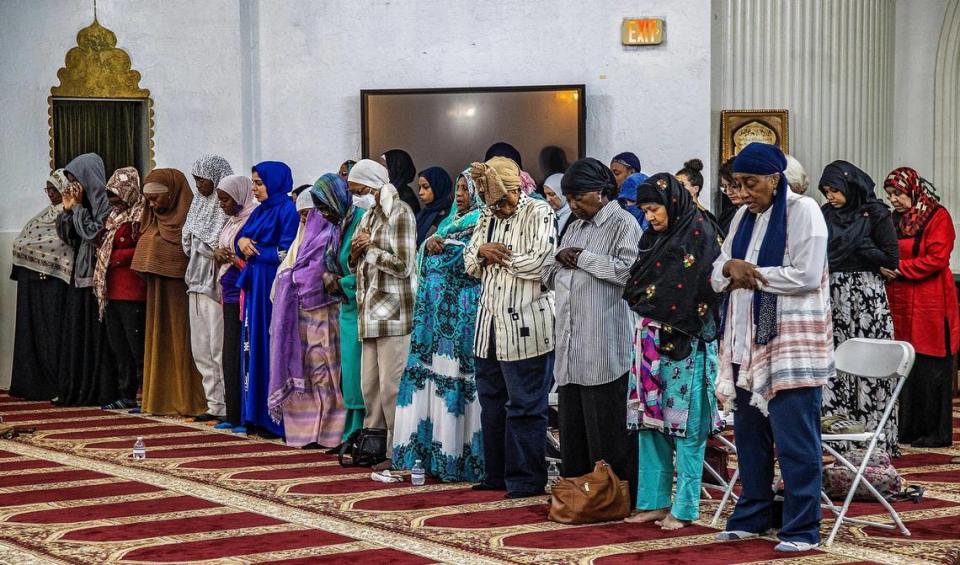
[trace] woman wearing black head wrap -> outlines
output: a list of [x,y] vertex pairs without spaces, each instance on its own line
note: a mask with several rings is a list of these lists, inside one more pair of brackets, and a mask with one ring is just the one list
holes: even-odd
[[[659,173],[643,182],[637,189],[637,204],[644,212],[651,226],[640,240],[639,258],[633,266],[624,297],[639,317],[633,342],[635,349],[633,374],[636,380],[629,392],[631,424],[640,428],[639,482],[641,486],[637,507],[642,512],[627,520],[633,522],[655,521],[664,529],[679,529],[698,518],[700,484],[707,438],[712,432],[717,403],[713,383],[718,357],[715,314],[716,295],[710,285],[712,263],[720,253],[720,237],[715,226],[697,206],[690,194],[676,178],[666,173]],[[671,499],[674,471],[677,477],[676,495]]]
[[387,168],[389,180],[397,190],[401,200],[409,206],[414,214],[420,213],[421,206],[416,190],[410,186],[418,174],[410,154],[401,149],[392,149],[385,152],[381,159],[383,165]]
[[[824,168],[818,188],[828,200],[821,208],[829,230],[828,256],[830,272],[834,344],[838,346],[848,339],[857,337],[894,339],[894,328],[884,281],[880,273],[880,268],[897,269],[899,253],[896,231],[889,209],[875,196],[873,180],[863,171],[846,161],[835,161]],[[865,422],[872,430],[880,418],[892,392],[892,383],[884,379],[867,381],[838,373],[823,389],[823,415]],[[888,420],[880,446],[894,456],[899,455],[897,414],[895,410]]]
[[562,461],[564,476],[579,476],[590,471],[597,460],[604,459],[619,477],[636,486],[630,463],[632,459],[628,443],[625,400],[632,352],[628,335],[632,328],[632,316],[621,295],[636,255],[641,232],[638,222],[616,201],[617,189],[613,173],[597,159],[588,158],[573,162],[560,183],[576,221],[571,221],[554,256],[548,262],[543,277],[544,284],[556,293],[556,355],[554,376],[558,386]]
[[488,161],[494,157],[505,157],[514,161],[522,171],[523,169],[521,153],[512,145],[506,142],[501,141],[495,143],[488,148],[483,161]]

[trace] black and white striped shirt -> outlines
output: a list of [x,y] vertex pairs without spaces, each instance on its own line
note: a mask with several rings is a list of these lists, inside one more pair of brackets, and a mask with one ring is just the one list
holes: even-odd
[[575,384],[585,386],[601,385],[615,380],[629,371],[632,355],[633,315],[622,295],[630,270],[638,255],[638,246],[642,232],[637,221],[616,202],[612,200],[587,221],[572,219],[559,248],[584,248],[577,261],[578,269],[565,269],[551,257],[545,270],[543,280],[546,286],[556,291],[556,356],[554,374],[557,385]]
[[[497,359],[503,361],[517,361],[545,354],[554,349],[554,308],[552,292],[544,290],[541,281],[545,265],[553,255],[556,245],[556,227],[554,212],[547,203],[521,195],[516,212],[505,220],[498,219],[489,211],[484,212],[464,253],[464,260],[467,273],[481,280],[481,294],[477,317],[474,347],[477,357],[487,358],[491,323],[495,331]],[[492,242],[505,244],[513,255],[508,266],[480,264],[477,252],[481,245]]]

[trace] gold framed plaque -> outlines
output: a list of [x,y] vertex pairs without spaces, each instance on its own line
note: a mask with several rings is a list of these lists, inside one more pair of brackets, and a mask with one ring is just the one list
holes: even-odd
[[722,163],[736,155],[743,147],[753,142],[759,142],[777,145],[785,154],[789,152],[789,113],[787,109],[764,110],[725,110],[721,112],[721,151],[720,158]]

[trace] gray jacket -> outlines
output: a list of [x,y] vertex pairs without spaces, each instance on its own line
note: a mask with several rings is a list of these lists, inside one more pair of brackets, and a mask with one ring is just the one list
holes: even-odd
[[65,210],[57,217],[57,233],[63,241],[74,246],[76,253],[74,276],[74,285],[78,288],[92,287],[94,271],[96,264],[97,238],[111,209],[108,199],[105,185],[106,179],[103,161],[96,153],[87,153],[74,158],[64,169],[75,177],[84,189],[83,203],[72,210]]

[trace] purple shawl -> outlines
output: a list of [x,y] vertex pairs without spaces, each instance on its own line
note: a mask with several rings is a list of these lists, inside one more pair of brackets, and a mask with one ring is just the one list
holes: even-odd
[[277,274],[270,331],[270,373],[267,404],[270,415],[276,423],[281,421],[283,403],[293,394],[304,394],[311,390],[315,383],[307,381],[313,373],[304,371],[304,359],[299,324],[299,310],[312,310],[340,303],[337,298],[326,294],[322,278],[326,270],[325,258],[327,248],[332,245],[339,249],[339,230],[314,209],[308,215],[293,265]]

